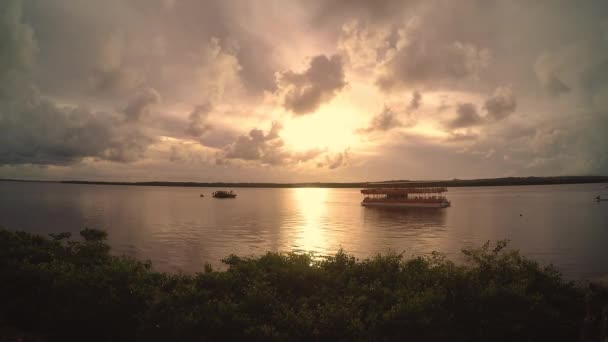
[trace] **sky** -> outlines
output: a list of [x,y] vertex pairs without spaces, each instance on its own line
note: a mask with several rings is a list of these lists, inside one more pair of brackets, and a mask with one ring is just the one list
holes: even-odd
[[196,0],[4,0],[0,4],[0,178],[55,180],[247,182],[336,182],[417,179],[481,178],[514,176],[608,175],[608,2],[557,0],[462,0],[296,0],[292,1]]

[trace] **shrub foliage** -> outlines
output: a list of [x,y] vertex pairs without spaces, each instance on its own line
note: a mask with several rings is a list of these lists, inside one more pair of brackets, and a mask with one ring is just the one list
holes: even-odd
[[0,330],[25,339],[45,341],[203,341],[218,340],[393,341],[577,341],[585,311],[583,291],[563,279],[553,266],[544,267],[506,248],[506,242],[463,251],[468,262],[458,265],[436,253],[428,257],[407,258],[391,253],[359,261],[341,249],[335,256],[319,260],[308,255],[268,253],[258,257],[245,258],[232,255],[223,260],[228,269],[219,271],[206,266],[203,272],[192,275],[159,273],[153,270],[149,262],[141,262],[128,257],[111,255],[105,232],[84,229],[80,240],[71,240],[69,234],[54,234],[49,238],[22,232],[0,230],[0,326]]

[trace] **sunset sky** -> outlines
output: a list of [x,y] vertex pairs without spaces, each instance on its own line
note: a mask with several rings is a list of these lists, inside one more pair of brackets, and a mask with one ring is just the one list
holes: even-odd
[[608,174],[608,1],[376,0],[295,1],[105,0],[4,0],[0,2],[0,178],[64,180],[304,182],[313,181],[366,181],[392,179],[427,179]]

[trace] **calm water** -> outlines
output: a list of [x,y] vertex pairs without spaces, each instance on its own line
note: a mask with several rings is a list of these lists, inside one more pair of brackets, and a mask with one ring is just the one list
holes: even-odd
[[[115,252],[152,260],[156,269],[167,271],[198,271],[206,262],[220,265],[220,259],[232,253],[240,255],[255,255],[270,251],[306,251],[322,255],[333,254],[341,247],[359,257],[365,257],[391,249],[409,256],[439,251],[458,261],[462,247],[480,246],[485,240],[510,239],[512,246],[542,262],[556,264],[568,277],[577,279],[608,273],[608,202],[595,203],[592,197],[608,194],[605,184],[541,186],[450,188],[447,195],[453,206],[442,210],[386,210],[361,207],[359,189],[321,189],[313,188],[291,189],[235,189],[239,198],[232,200],[219,200],[208,197],[215,189],[195,188],[111,186],[38,183],[0,182],[0,227],[40,233],[68,231],[76,233],[83,227],[103,229],[109,232],[109,240]],[[208,196],[199,198],[201,192]]]

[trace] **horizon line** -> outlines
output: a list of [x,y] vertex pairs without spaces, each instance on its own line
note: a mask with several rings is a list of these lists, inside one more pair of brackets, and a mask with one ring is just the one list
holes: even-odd
[[197,181],[105,181],[79,180],[52,180],[20,179],[0,178],[0,181],[7,182],[26,182],[49,183],[72,184],[113,185],[152,186],[182,186],[203,187],[207,186],[211,187],[222,186],[245,187],[309,187],[315,185],[328,187],[332,186],[353,187],[360,187],[363,185],[389,185],[391,184],[400,185],[417,183],[430,185],[435,184],[443,184],[447,186],[493,186],[516,185],[539,185],[562,184],[591,183],[601,183],[608,182],[608,176],[600,175],[567,175],[565,176],[515,176],[488,178],[478,178],[462,179],[458,178],[448,179],[424,180],[411,180],[407,179],[397,180],[369,181],[342,182],[328,181],[323,182],[319,181],[307,182],[255,182]]

